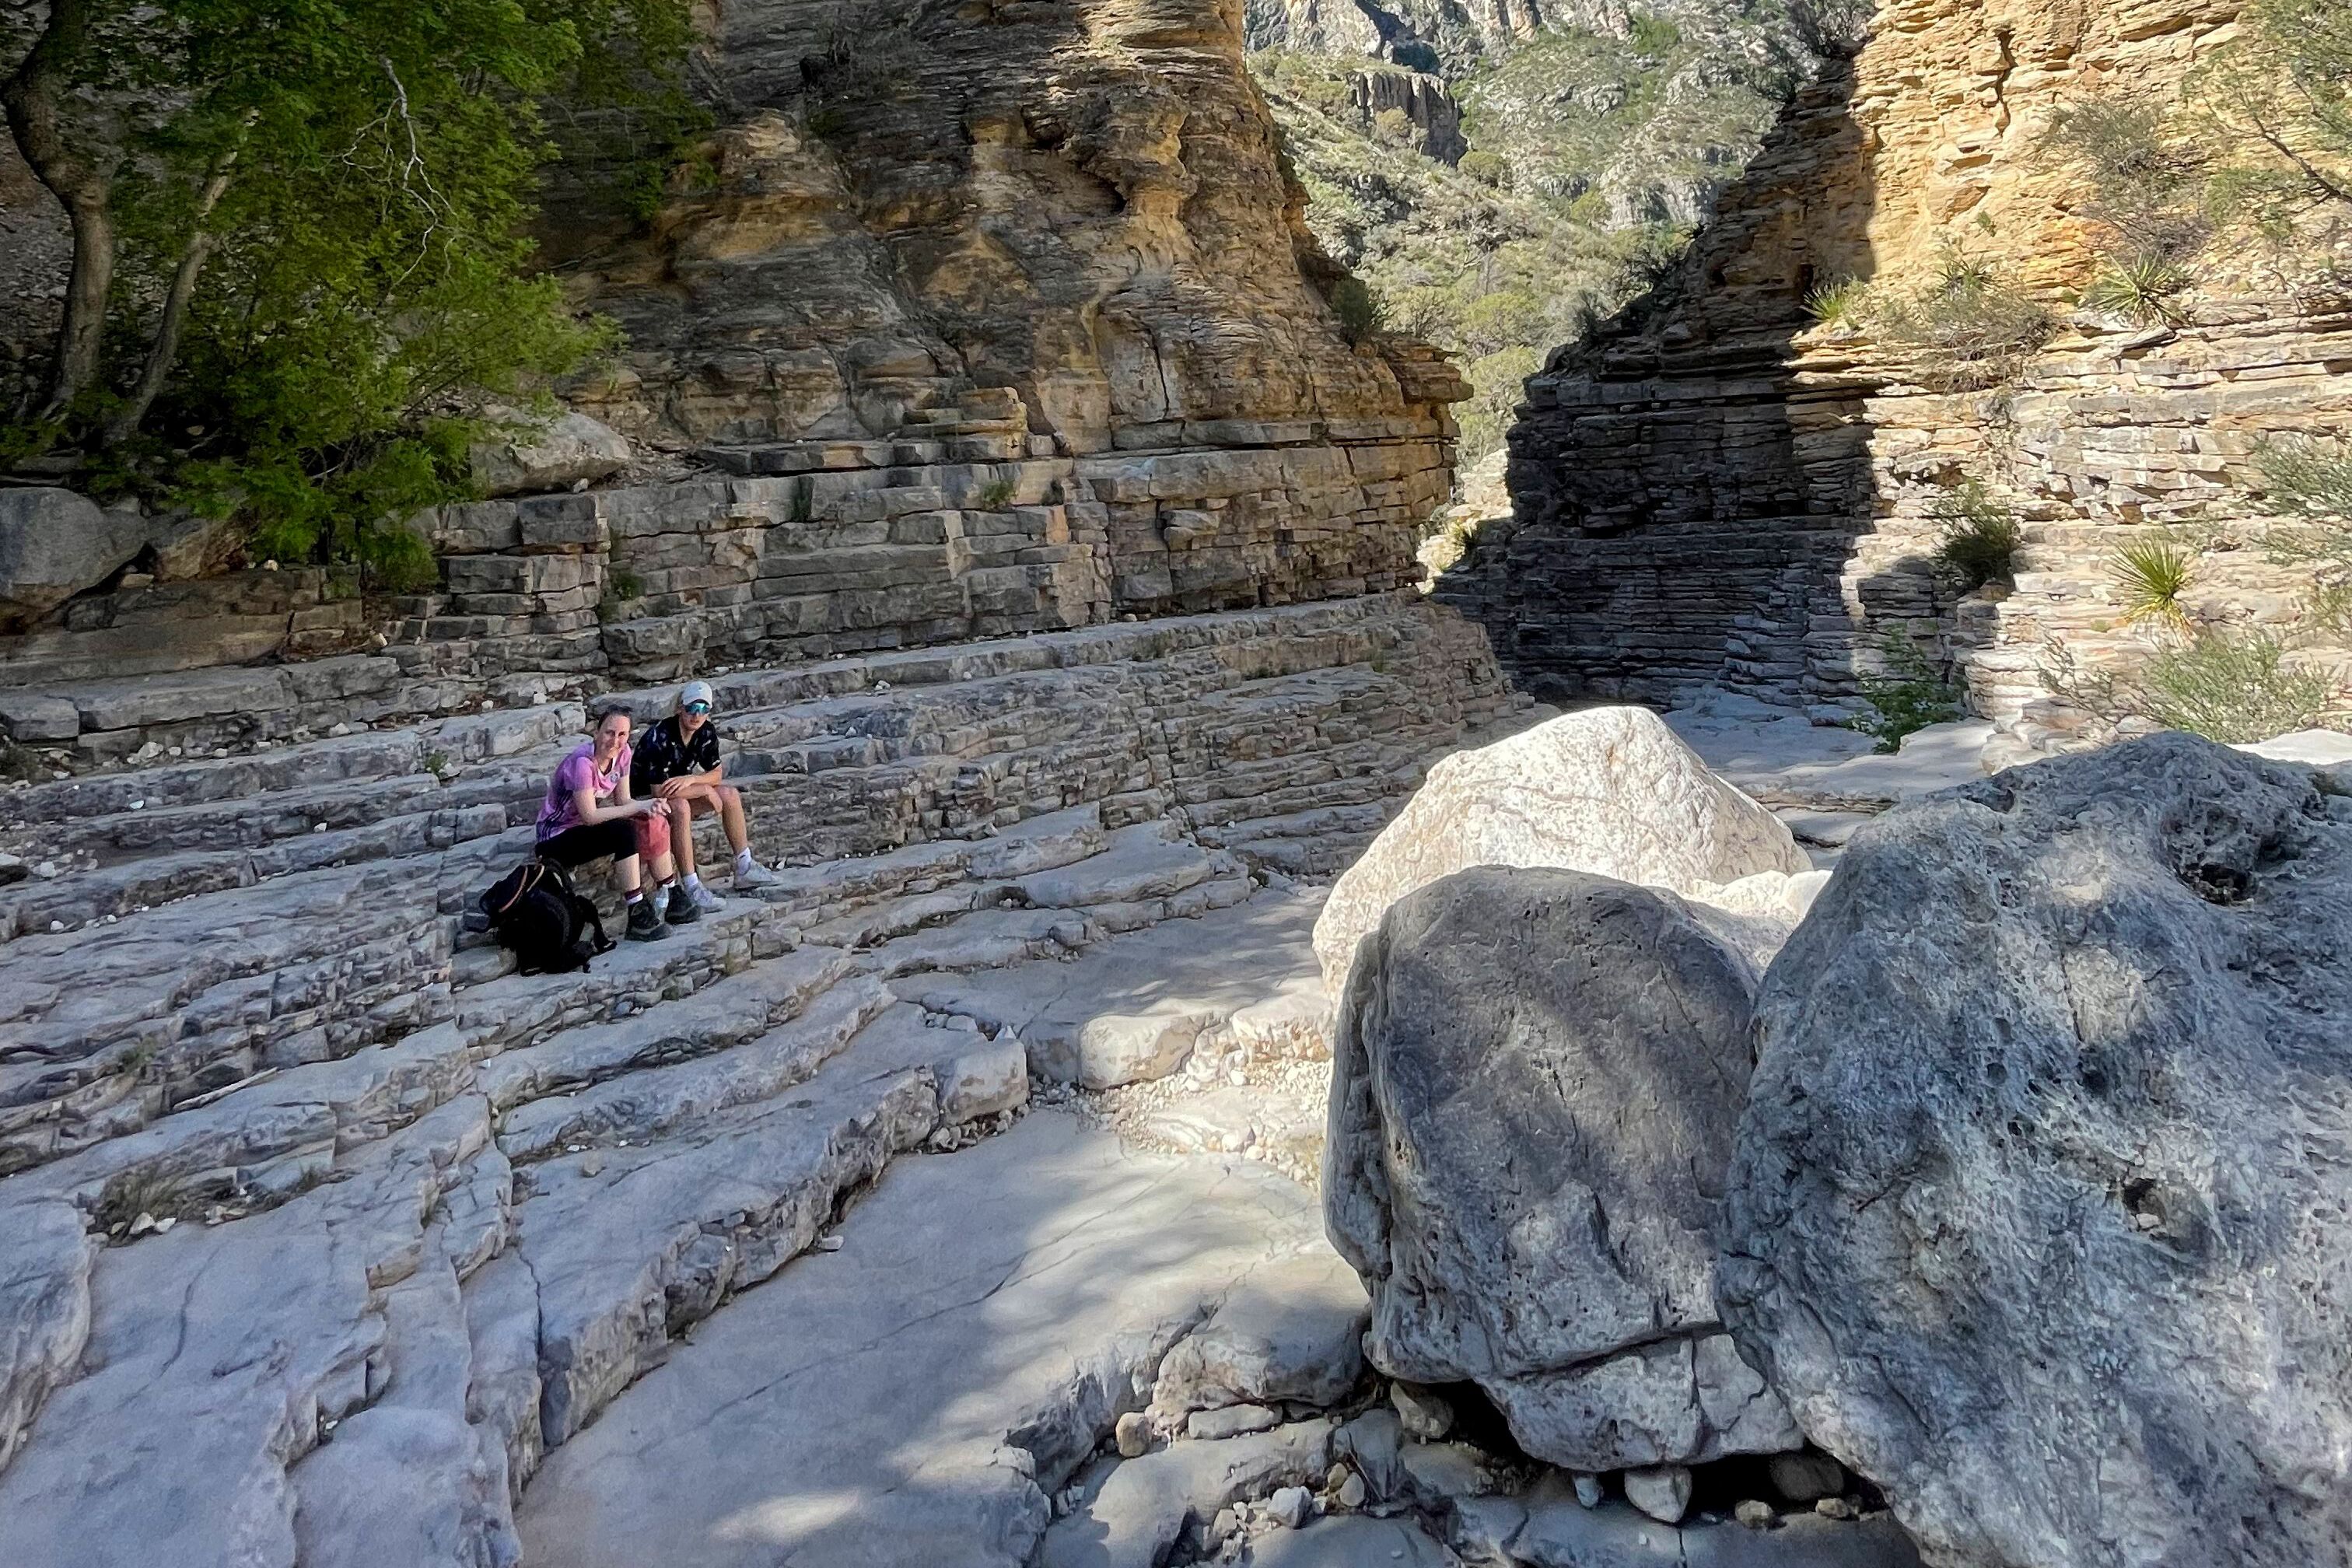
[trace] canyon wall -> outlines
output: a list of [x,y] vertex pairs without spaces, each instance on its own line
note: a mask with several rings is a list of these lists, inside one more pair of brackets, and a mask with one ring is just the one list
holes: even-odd
[[[630,437],[641,460],[608,486],[450,507],[417,521],[439,557],[439,582],[401,599],[362,601],[326,571],[236,559],[234,537],[152,550],[0,646],[0,719],[18,739],[68,744],[102,762],[199,714],[170,714],[157,678],[226,665],[336,660],[336,672],[291,676],[310,718],[349,697],[382,720],[446,713],[477,685],[536,700],[718,664],[815,659],[1135,619],[1400,593],[1419,580],[1418,530],[1451,490],[1455,371],[1424,344],[1345,331],[1324,294],[1341,276],[1307,235],[1274,125],[1243,67],[1240,7],[1210,0],[1091,0],[959,10],[774,0],[713,12],[699,61],[717,123],[646,221],[626,212],[607,171],[571,165],[550,192],[541,250],[580,304],[617,320],[627,339],[615,359],[561,389],[566,402]],[[131,724],[92,682],[155,717]]]
[[[2146,647],[2124,620],[2110,566],[2116,545],[2164,524],[2195,538],[2200,553],[2189,609],[2210,619],[2296,628],[2299,584],[2262,548],[2273,527],[2252,452],[2264,436],[2340,432],[2352,418],[2352,321],[2340,299],[2288,287],[2254,247],[2221,244],[2201,259],[2175,323],[2144,326],[2072,303],[2100,266],[2082,178],[2035,149],[2056,113],[2093,99],[2170,104],[2196,62],[2237,35],[2232,0],[2063,0],[2057,5],[1899,0],[1880,7],[1868,44],[1800,97],[1699,239],[1648,299],[1553,357],[1528,387],[1511,446],[1512,517],[1490,521],[1438,595],[1486,620],[1507,668],[1540,694],[1660,698],[1711,682],[1831,717],[1853,710],[1858,674],[1879,668],[1886,631],[1908,631],[1962,673],[1974,706],[2040,744],[2084,721],[2044,689],[2043,670],[2061,649],[2093,668]],[[2057,330],[2039,350],[1995,377],[1851,325],[1817,323],[1807,297],[1850,278],[1885,298],[1925,288],[1958,255],[2053,310]],[[2014,582],[1965,594],[1934,562],[1944,514],[1969,479],[2023,525]]]

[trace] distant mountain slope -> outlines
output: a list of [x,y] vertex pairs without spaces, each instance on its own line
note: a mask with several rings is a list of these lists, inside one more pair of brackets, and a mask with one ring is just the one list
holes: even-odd
[[1405,0],[1383,7],[1360,0],[1255,0],[1248,17],[1252,68],[1284,131],[1287,153],[1310,197],[1306,221],[1327,249],[1367,283],[1386,323],[1440,344],[1461,363],[1477,395],[1460,409],[1465,467],[1498,448],[1524,379],[1549,351],[1644,287],[1708,212],[1716,190],[1740,173],[1780,104],[1815,72],[1823,53],[1859,35],[1862,7],[1828,18],[1808,0],[1672,0],[1638,8],[1611,0],[1544,7],[1521,0]]

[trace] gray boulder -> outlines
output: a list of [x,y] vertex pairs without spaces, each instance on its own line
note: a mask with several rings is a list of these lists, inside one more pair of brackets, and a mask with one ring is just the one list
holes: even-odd
[[2019,769],[1895,811],[1856,835],[1832,882],[1768,975],[1758,1005],[1759,1063],[1733,1168],[1718,1292],[1731,1330],[1818,1445],[1878,1482],[1931,1563],[2045,1568],[2205,1563],[2256,1568],[2346,1562],[2352,1542],[2352,816],[2301,771],[2175,732]]
[[137,556],[149,542],[149,523],[134,510],[102,510],[86,496],[57,487],[0,488],[0,631],[40,619],[74,595],[102,581]]
[[1574,1469],[1607,1470],[1799,1447],[1789,1415],[1721,1332],[1710,1282],[1722,1183],[1747,1086],[1751,971],[1674,895],[1576,870],[1487,867],[1450,876],[1393,904],[1363,949],[1342,1003],[1324,1172],[1327,1230],[1373,1296],[1367,1354],[1389,1376],[1433,1384],[1474,1380],[1491,1396],[1528,1453]]
[[475,443],[470,453],[471,473],[486,496],[492,497],[563,489],[583,480],[593,481],[611,476],[632,461],[633,451],[628,439],[587,415],[569,410],[543,422],[526,421],[490,438]]

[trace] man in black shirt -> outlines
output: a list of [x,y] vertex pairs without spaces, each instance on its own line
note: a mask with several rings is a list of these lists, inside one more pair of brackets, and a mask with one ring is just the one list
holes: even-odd
[[683,879],[681,890],[699,910],[716,908],[722,900],[701,883],[696,872],[691,826],[695,811],[718,811],[734,856],[732,886],[737,890],[749,890],[774,880],[752,858],[740,791],[722,782],[717,727],[710,720],[714,695],[709,683],[694,679],[680,690],[676,713],[651,725],[633,751],[631,790],[635,796],[665,803],[670,816],[672,849]]

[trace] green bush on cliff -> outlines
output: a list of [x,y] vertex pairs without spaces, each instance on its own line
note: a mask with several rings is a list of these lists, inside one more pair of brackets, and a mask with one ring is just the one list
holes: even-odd
[[1969,478],[1954,492],[1936,498],[1929,513],[1938,523],[1937,558],[1958,573],[1969,590],[1992,582],[2011,580],[2013,556],[2022,543],[2022,531],[2014,515],[1994,500],[1980,481]]
[[20,8],[0,55],[21,62],[0,86],[34,171],[67,205],[78,240],[65,321],[44,386],[33,388],[1,442],[16,462],[103,494],[130,491],[245,518],[266,554],[362,562],[381,580],[415,580],[424,546],[395,520],[468,489],[464,451],[490,400],[519,400],[612,342],[610,330],[575,318],[554,280],[536,275],[527,229],[555,142],[538,105],[591,84],[663,80],[678,67],[688,35],[682,0],[54,0],[44,14]]

